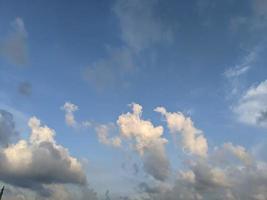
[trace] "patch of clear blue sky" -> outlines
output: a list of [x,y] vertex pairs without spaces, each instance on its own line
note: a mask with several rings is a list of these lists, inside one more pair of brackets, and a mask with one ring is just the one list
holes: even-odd
[[[218,145],[226,141],[249,146],[258,140],[263,139],[263,130],[245,126],[236,122],[229,108],[233,102],[226,100],[227,92],[225,85],[226,80],[222,73],[228,68],[235,66],[251,50],[261,42],[260,34],[253,34],[245,28],[241,31],[231,31],[230,20],[239,16],[252,16],[250,1],[203,1],[161,1],[156,8],[158,15],[162,22],[173,28],[173,41],[169,44],[155,45],[141,52],[134,72],[124,74],[128,87],[122,87],[123,83],[99,91],[95,87],[84,81],[82,75],[84,68],[101,59],[105,59],[107,52],[107,46],[119,48],[125,46],[121,36],[121,29],[117,18],[112,9],[115,1],[46,1],[32,0],[24,1],[0,0],[0,36],[5,35],[9,31],[11,21],[18,17],[22,18],[28,33],[29,61],[28,66],[21,68],[13,66],[2,59],[0,61],[0,69],[2,84],[1,91],[9,97],[9,102],[2,102],[10,105],[30,115],[35,115],[57,131],[58,141],[70,149],[73,154],[102,162],[103,157],[108,160],[112,156],[118,156],[118,151],[107,151],[107,147],[100,145],[92,130],[81,133],[76,133],[66,127],[64,120],[64,113],[59,109],[67,100],[79,105],[80,109],[77,113],[78,120],[91,119],[98,122],[115,122],[118,115],[129,110],[127,104],[134,102],[140,103],[144,108],[144,118],[149,118],[156,124],[160,124],[160,116],[152,111],[157,106],[162,105],[171,111],[192,111],[192,117],[196,127],[201,128],[212,145]],[[245,83],[247,85],[266,79],[266,62],[261,59],[259,66],[254,66]],[[32,85],[32,95],[28,97],[18,95],[16,89],[16,81],[28,80]],[[176,157],[172,144],[168,150],[172,157]],[[13,82],[8,78],[3,83],[4,77],[15,77]],[[170,137],[166,130],[165,134]]]

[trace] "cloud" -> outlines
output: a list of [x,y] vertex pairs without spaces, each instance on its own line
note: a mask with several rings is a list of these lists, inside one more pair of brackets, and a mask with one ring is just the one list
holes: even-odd
[[118,20],[120,32],[121,32],[120,37],[122,44],[117,46],[112,46],[107,49],[106,55],[87,66],[83,72],[83,78],[93,86],[100,90],[117,86],[127,87],[129,79],[125,77],[135,71],[139,60],[142,55],[141,51],[143,50],[152,49],[153,46],[160,44],[170,43],[173,34],[171,28],[161,21],[163,20],[157,15],[156,10],[161,5],[158,5],[158,1],[153,0],[147,1],[142,1],[138,0],[128,1],[116,0],[113,7],[113,11]]
[[18,136],[18,133],[15,128],[15,123],[13,117],[13,115],[7,111],[5,110],[1,110],[0,108],[0,147],[1,145],[5,146],[9,144],[12,140]]
[[[208,143],[201,130],[197,129],[190,118],[179,112],[169,112],[163,107],[158,107],[154,110],[162,114],[171,133],[181,133],[181,149],[185,149],[189,152],[197,156],[191,156],[187,153],[185,157],[186,160],[181,162],[176,170],[171,169],[169,160],[165,149],[168,141],[163,137],[164,128],[161,125],[156,126],[149,120],[142,119],[143,106],[132,102],[130,112],[124,113],[118,116],[116,125],[112,123],[93,126],[98,129],[98,136],[100,143],[104,144],[132,150],[139,156],[145,174],[152,178],[145,177],[146,182],[141,179],[137,188],[137,193],[124,198],[129,199],[134,199],[159,200],[163,199],[174,200],[204,200],[202,199],[235,200],[241,199],[248,200],[258,200],[265,199],[266,195],[267,175],[267,163],[263,160],[258,160],[244,147],[239,145],[235,145],[230,142],[225,143],[208,151]],[[252,95],[259,94],[265,89],[255,87],[248,94]],[[113,142],[113,138],[118,138],[120,146]],[[52,141],[51,138],[44,135],[45,140]],[[169,177],[172,174],[176,174],[176,176]]]
[[123,114],[118,117],[117,124],[119,128],[121,137],[128,141],[132,142],[134,148],[139,154],[143,160],[144,165],[144,169],[147,173],[151,175],[156,179],[161,181],[165,180],[168,176],[170,171],[169,167],[169,161],[166,155],[165,149],[165,145],[168,143],[167,139],[163,138],[163,126],[155,126],[148,120],[144,120],[140,117],[142,117],[142,106],[138,104],[134,103],[130,105],[132,106],[132,111],[125,114]]
[[254,13],[258,16],[265,19],[266,21],[267,17],[267,1],[265,0],[255,0],[254,2],[253,0],[252,6]]
[[107,87],[109,88],[110,87],[116,85],[122,81],[124,80],[124,75],[132,71],[134,67],[134,58],[130,49],[126,47],[117,48],[111,47],[113,48],[108,48],[106,57],[102,58],[97,61],[86,67],[83,73],[83,78],[87,81],[92,85],[101,90]]
[[[231,96],[233,96],[240,95],[240,94],[244,89],[244,83],[243,81],[246,76],[250,70],[252,70],[258,58],[258,55],[262,46],[258,45],[257,46],[247,53],[241,60],[238,64],[233,67],[229,68],[228,68],[224,71],[223,75],[226,79],[228,84],[229,84],[231,92],[230,91]],[[229,93],[229,90],[227,90],[227,93]]]
[[50,192],[50,196],[42,196],[33,193],[28,190],[27,190],[20,188],[10,186],[10,185],[6,186],[5,192],[5,196],[4,196],[6,200],[34,200],[38,199],[43,200],[70,200],[74,199],[81,200],[89,200],[87,199],[94,200],[98,200],[96,192],[92,189],[88,187],[84,186],[79,186],[79,187],[72,185],[68,185],[52,184],[50,185],[45,186],[48,191]]
[[27,38],[28,36],[24,23],[23,19],[19,17],[17,17],[11,24],[11,28],[12,28],[9,32],[6,38],[2,41],[1,40],[0,49],[0,55],[7,59],[10,63],[21,66],[22,65],[26,65],[28,62]]
[[19,94],[23,95],[24,96],[30,96],[32,92],[32,86],[30,82],[24,81],[22,82],[20,82],[18,86],[18,90]]
[[202,131],[194,127],[194,125],[191,119],[190,118],[185,116],[180,112],[175,113],[167,112],[165,108],[163,107],[157,107],[154,111],[161,113],[165,119],[167,123],[169,129],[171,133],[181,133],[182,139],[182,146],[184,150],[195,155],[196,155],[203,157],[207,157],[208,145],[206,138],[203,136]]
[[57,144],[54,138],[55,134],[55,131],[46,126],[41,125],[41,122],[35,117],[31,117],[28,123],[31,130],[31,132],[29,140],[19,140],[18,142],[0,150],[0,180],[1,180],[12,185],[30,189],[37,192],[41,195],[49,195],[49,190],[44,186],[51,184],[64,184],[68,183],[81,185],[85,185],[87,182],[85,174],[79,161],[70,155],[67,149],[62,146]]
[[248,164],[249,163],[251,162],[251,157],[244,147],[239,145],[236,146],[231,143],[225,143],[223,146],[224,150],[229,152],[231,154],[236,157],[243,162]]
[[164,144],[168,143],[166,139],[161,137],[163,134],[163,127],[161,126],[154,127],[154,126],[150,121],[141,119],[142,115],[142,106],[138,104],[132,103],[134,104],[131,104],[132,109],[132,113],[129,112],[125,114],[120,115],[118,118],[117,123],[120,130],[120,134],[125,138],[129,139],[133,139],[135,142],[135,147],[138,152],[142,155],[146,149],[150,147],[151,143],[158,141],[163,144]]
[[255,86],[250,87],[239,100],[236,105],[233,106],[233,110],[234,112],[237,116],[239,121],[244,123],[247,124],[262,127],[267,127],[267,120],[266,116],[267,106],[266,102],[267,100],[267,80],[266,80]]
[[121,145],[121,141],[120,137],[116,136],[112,137],[109,137],[109,134],[114,131],[115,128],[113,124],[103,124],[101,125],[97,125],[95,129],[98,136],[98,138],[99,142],[103,144],[108,145],[115,147],[120,147]]
[[71,127],[75,127],[77,124],[77,123],[74,116],[74,112],[78,110],[78,106],[70,102],[65,102],[65,103],[61,108],[61,110],[65,111],[65,121],[67,125]]
[[163,187],[159,185],[152,187],[148,185],[149,190],[145,191],[148,197],[145,199],[154,200],[166,199],[171,200],[198,200],[207,199],[230,200],[236,200],[240,199],[249,200],[253,199],[254,200],[266,199],[266,195],[267,175],[266,171],[267,167],[266,163],[254,162],[253,165],[238,165],[223,167],[219,165],[213,165],[211,159],[204,160],[192,161],[189,165],[185,166],[189,169],[179,171],[177,178],[173,184],[169,187]]
[[241,63],[231,68],[227,69],[224,73],[225,77],[227,78],[231,78],[238,77],[246,73],[252,66],[251,66],[255,61],[257,57],[258,52],[257,51],[258,48],[255,49],[251,51],[242,59]]
[[156,6],[158,6],[158,1],[154,0],[147,1],[135,0],[134,1],[128,0],[125,1],[121,0],[117,0],[113,9],[119,21],[120,26],[121,30],[121,36],[124,42],[132,49],[137,52],[162,42],[170,42],[172,39],[172,30],[167,26],[163,23],[156,12]]

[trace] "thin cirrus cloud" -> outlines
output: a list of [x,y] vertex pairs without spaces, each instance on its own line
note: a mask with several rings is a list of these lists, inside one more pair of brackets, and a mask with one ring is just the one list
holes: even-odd
[[11,22],[10,26],[11,26],[6,37],[0,41],[0,56],[1,56],[11,63],[18,66],[25,66],[28,62],[28,47],[27,42],[28,34],[24,24],[23,18],[18,17],[13,21]]

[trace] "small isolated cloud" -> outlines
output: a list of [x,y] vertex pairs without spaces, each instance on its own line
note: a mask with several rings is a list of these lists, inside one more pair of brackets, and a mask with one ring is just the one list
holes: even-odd
[[0,55],[7,59],[10,63],[21,66],[27,64],[28,62],[27,38],[28,36],[24,23],[23,19],[19,17],[18,17],[13,21],[11,23],[11,29],[6,37],[0,44]]
[[77,124],[77,123],[74,116],[74,111],[75,113],[78,109],[78,106],[70,102],[65,102],[65,103],[61,108],[61,110],[65,111],[65,121],[67,125],[71,127],[75,127]]
[[250,125],[258,126],[267,128],[267,118],[266,114],[267,110],[267,80],[266,80],[255,86],[250,87],[239,100],[238,102],[233,108],[234,113],[237,115],[239,121]]
[[49,196],[50,193],[46,186],[50,184],[66,184],[68,183],[80,185],[85,185],[87,182],[85,174],[79,161],[70,155],[67,149],[62,146],[57,144],[54,138],[55,134],[55,131],[46,126],[41,124],[40,120],[33,116],[28,122],[31,132],[29,140],[19,140],[16,144],[11,144],[7,147],[0,150],[0,180],[12,185],[30,189],[43,196]]
[[32,92],[32,87],[31,83],[27,81],[22,81],[24,82],[20,82],[18,86],[18,90],[19,94],[23,95],[24,96],[30,96]]
[[208,144],[206,139],[203,134],[202,131],[194,127],[194,125],[191,119],[190,118],[185,116],[180,112],[175,113],[167,112],[165,108],[163,107],[157,107],[154,111],[161,113],[164,117],[167,123],[169,129],[171,133],[181,133],[182,139],[182,146],[184,150],[195,155],[201,156],[202,157],[206,157],[207,155],[208,148]]
[[15,123],[13,117],[13,115],[7,111],[5,110],[1,110],[0,108],[0,147],[1,145],[5,146],[9,144],[12,140],[18,136],[18,134],[15,128]]

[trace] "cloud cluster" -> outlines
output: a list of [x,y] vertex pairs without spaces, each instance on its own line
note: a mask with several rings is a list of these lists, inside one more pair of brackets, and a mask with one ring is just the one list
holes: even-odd
[[[236,200],[240,199],[249,200],[265,200],[267,193],[266,189],[267,179],[267,164],[262,162],[255,161],[249,165],[242,163],[231,165],[222,165],[222,163],[214,163],[213,156],[211,156],[204,160],[191,160],[191,162],[185,166],[188,169],[179,170],[175,182],[169,187],[165,187],[158,185],[151,188],[151,186],[144,191],[146,199],[153,200],[167,199],[170,200],[200,200],[207,199],[230,200]],[[241,146],[227,145],[221,148],[220,151],[226,153],[219,156],[226,156],[229,147],[237,159],[244,157],[239,154]],[[244,150],[242,146],[242,152]]]
[[21,66],[22,65],[26,65],[28,62],[27,38],[28,36],[24,23],[23,19],[19,17],[17,17],[11,24],[11,28],[12,28],[9,32],[7,36],[4,40],[0,41],[0,55],[7,59],[7,60],[13,64]]
[[31,117],[28,123],[31,130],[31,132],[29,140],[20,139],[17,143],[8,145],[10,146],[0,149],[0,180],[10,184],[24,188],[28,188],[38,192],[41,196],[50,196],[51,192],[46,186],[50,184],[64,184],[68,183],[82,185],[86,185],[87,181],[80,162],[69,154],[68,150],[62,146],[57,144],[54,138],[55,134],[55,131],[46,126],[41,125],[41,122],[35,117]]
[[267,79],[259,84],[248,89],[244,94],[239,100],[237,104],[233,107],[233,110],[236,114],[239,120],[244,123],[251,125],[263,127],[267,128],[267,103],[266,105],[267,97]]
[[[208,149],[208,142],[202,131],[196,128],[191,118],[187,117],[182,112],[169,112],[163,107],[157,107],[154,111],[159,112],[163,117],[171,134],[180,134],[180,149],[185,151],[184,156],[176,170],[172,170],[173,167],[166,153],[166,146],[169,141],[163,136],[164,128],[160,125],[156,126],[149,120],[142,119],[143,106],[132,102],[130,112],[123,113],[119,115],[115,125],[114,123],[96,126],[98,129],[99,142],[103,144],[132,150],[138,155],[143,166],[143,171],[153,179],[145,177],[137,187],[137,193],[129,196],[120,197],[123,199],[170,200],[202,200],[206,199],[231,200],[266,200],[267,193],[266,189],[267,183],[267,163],[263,160],[257,160],[245,147],[228,142],[221,145],[221,146]],[[259,86],[252,89],[248,94],[255,95],[262,94],[265,88]],[[118,140],[115,142],[110,136],[111,132]]]

